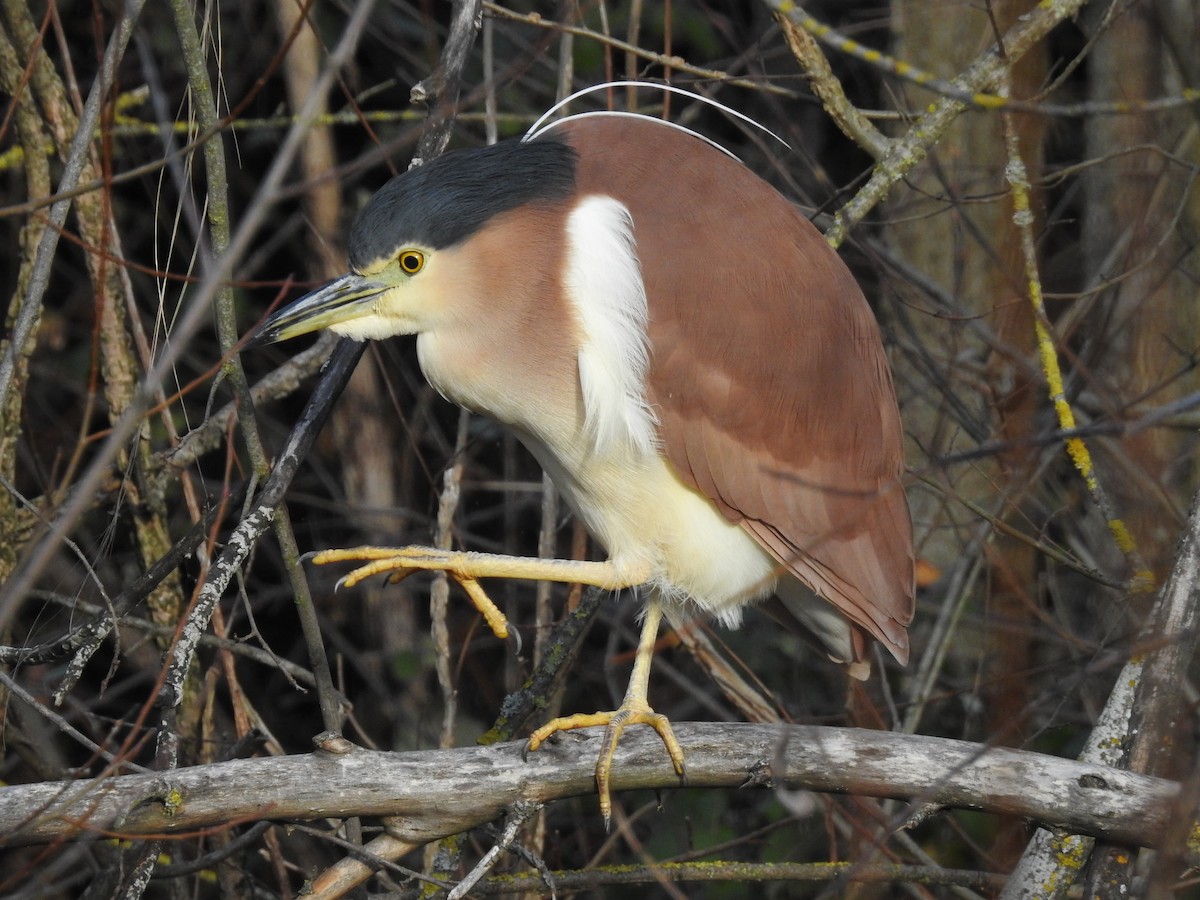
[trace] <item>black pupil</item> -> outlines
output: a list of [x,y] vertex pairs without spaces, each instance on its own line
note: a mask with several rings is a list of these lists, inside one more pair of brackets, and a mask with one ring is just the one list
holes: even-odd
[[402,266],[409,271],[415,271],[419,266],[419,258],[414,254],[405,254],[402,258]]

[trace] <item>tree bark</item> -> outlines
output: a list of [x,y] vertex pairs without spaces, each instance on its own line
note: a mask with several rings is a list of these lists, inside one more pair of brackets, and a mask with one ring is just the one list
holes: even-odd
[[[158,774],[132,775],[85,781],[7,787],[0,813],[0,833],[10,845],[102,837],[181,833],[260,820],[308,820],[359,815],[390,817],[390,832],[401,840],[419,844],[489,822],[518,800],[545,802],[593,793],[597,730],[574,733],[522,759],[525,742],[449,750],[388,753],[347,746],[349,751],[233,761]],[[896,829],[941,807],[971,808],[1021,817],[1131,845],[1154,846],[1168,834],[1177,783],[1102,766],[954,740],[847,728],[689,723],[674,725],[687,759],[689,786],[736,788],[760,786],[910,799],[913,806],[892,824]],[[612,779],[616,790],[665,789],[681,786],[656,734],[639,728],[622,738]]]

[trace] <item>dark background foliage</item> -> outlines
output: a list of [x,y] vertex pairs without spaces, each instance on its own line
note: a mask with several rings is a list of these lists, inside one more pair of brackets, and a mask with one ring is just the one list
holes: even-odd
[[[1039,268],[1066,399],[1086,435],[1101,493],[1091,492],[1064,449],[1040,358],[1011,204],[1003,117],[996,110],[969,110],[840,247],[880,318],[905,419],[922,584],[907,671],[880,657],[872,683],[851,689],[840,671],[753,613],[738,632],[698,625],[785,720],[910,730],[1071,756],[1081,749],[1137,637],[1154,592],[1130,589],[1143,566],[1162,583],[1195,486],[1198,224],[1196,104],[1136,105],[1197,90],[1197,12],[1184,2],[1096,2],[1056,28],[1013,69],[1013,94],[1033,104],[1009,118],[1031,176]],[[69,652],[9,666],[4,698],[2,779],[9,783],[68,780],[105,767],[88,740],[123,759],[156,766],[156,692],[172,633],[235,524],[255,462],[234,417],[193,457],[176,451],[234,399],[215,326],[177,335],[179,319],[213,265],[204,141],[222,140],[230,225],[263,216],[230,275],[238,329],[247,333],[270,307],[339,272],[347,226],[370,192],[407,165],[427,114],[407,93],[437,67],[451,14],[448,2],[381,2],[282,187],[260,191],[296,113],[353,13],[353,3],[312,3],[286,61],[295,0],[195,8],[223,127],[199,137],[172,5],[146,4],[103,112],[86,173],[95,229],[71,213],[57,248],[37,326],[0,413],[0,639],[15,664],[22,649],[57,642],[96,615],[211,509],[208,539],[101,645],[58,707],[50,699],[68,673]],[[606,44],[601,33],[680,60],[670,77],[755,118],[786,140],[789,150],[701,105],[674,97],[666,114],[726,145],[824,227],[867,181],[874,159],[836,127],[815,97],[765,3],[648,0],[488,6],[492,68],[478,41],[468,61],[450,147],[466,147],[521,134],[561,91],[622,77],[662,79],[665,66]],[[517,443],[483,418],[464,419],[422,381],[410,339],[374,343],[286,496],[299,549],[433,541],[447,470],[462,493],[448,536],[454,546],[525,554],[598,555],[559,505],[547,507],[540,470]],[[343,731],[352,741],[393,751],[473,743],[535,667],[538,641],[580,598],[568,588],[496,583],[489,589],[525,639],[521,651],[492,637],[457,591],[432,633],[428,577],[335,591],[339,570],[306,568],[337,688],[352,707]],[[1030,833],[1027,823],[945,810],[892,837],[884,833],[892,808],[876,800],[694,790],[618,796],[618,828],[606,836],[591,798],[549,807],[520,840],[555,869],[670,860],[693,854],[762,863],[848,858],[1008,873]],[[254,753],[304,753],[324,724],[315,694],[273,659],[310,666],[280,544],[266,536],[223,599],[212,630],[266,655],[200,647],[179,712],[180,765]],[[110,4],[3,2],[5,116],[0,121],[0,280],[10,338],[47,208],[31,154],[58,185],[71,118],[53,104],[77,107],[93,81],[115,22]],[[814,2],[809,12],[865,46],[952,79],[1033,3]],[[286,896],[345,853],[316,830],[273,828],[217,866],[151,883],[152,896]],[[130,851],[103,842],[0,852],[0,893],[55,898],[117,891]],[[563,693],[549,702],[567,712],[614,707],[624,690],[636,637],[635,602],[605,602]],[[665,638],[652,674],[651,701],[674,720],[744,720],[693,654]],[[852,54],[828,52],[848,99],[897,137],[937,96]],[[314,363],[252,411],[269,454],[278,452],[312,389]],[[132,386],[164,352],[176,354],[159,394],[116,459],[100,460],[106,432],[135,400]],[[28,559],[58,515],[83,490],[87,504],[46,562],[31,571]],[[312,339],[257,350],[242,359],[251,384],[288,365]],[[1192,769],[1194,688],[1179,674],[1189,713],[1172,734],[1179,752],[1163,774],[1181,777]],[[248,826],[167,845],[168,865],[210,853]],[[690,885],[687,896],[746,896],[746,885]],[[768,897],[820,892],[781,879],[752,889]],[[480,831],[462,847],[467,868],[492,841]],[[1117,547],[1106,518],[1126,524],[1137,550]],[[577,107],[630,102],[620,88]],[[661,114],[659,95],[642,92],[638,107]],[[569,40],[556,22],[588,29]],[[418,852],[403,865],[429,870]]]

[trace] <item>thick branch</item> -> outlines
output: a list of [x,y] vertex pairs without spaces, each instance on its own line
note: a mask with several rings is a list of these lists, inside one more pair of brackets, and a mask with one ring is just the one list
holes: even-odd
[[[390,832],[401,840],[418,844],[489,822],[517,800],[544,802],[592,793],[598,729],[571,735],[522,759],[523,742],[441,751],[386,753],[355,748],[347,752],[232,761],[162,774],[122,776],[101,782],[48,783],[8,787],[0,811],[0,831],[11,845],[117,835],[179,834],[202,828],[264,819],[289,820],[361,815],[390,817]],[[1133,845],[1155,846],[1164,838],[1178,785],[1166,780],[1029,752],[992,748],[955,740],[853,729],[763,725],[683,724],[674,726],[686,754],[690,786],[739,788],[750,783],[914,800],[923,814],[930,806],[984,809]],[[656,734],[636,728],[622,739],[614,772],[614,789],[661,789],[679,786]]]

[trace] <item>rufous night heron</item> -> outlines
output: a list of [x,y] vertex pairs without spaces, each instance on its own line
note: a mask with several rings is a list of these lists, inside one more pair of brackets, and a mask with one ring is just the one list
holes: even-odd
[[480,578],[509,577],[589,584],[612,591],[645,585],[646,612],[629,687],[619,710],[554,720],[531,735],[532,750],[558,730],[607,725],[596,775],[602,813],[608,819],[611,761],[623,727],[641,722],[657,729],[680,776],[684,758],[668,722],[647,703],[648,672],[662,614],[681,622],[697,611],[736,626],[746,605],[756,603],[812,639],[859,678],[867,677],[869,640],[878,640],[903,664],[909,653],[906,629],[914,610],[914,564],[910,515],[902,487],[902,434],[895,395],[876,322],[852,275],[813,225],[755,173],[697,136],[643,116],[570,116],[526,138],[445,155],[390,180],[365,206],[348,237],[350,272],[278,312],[262,325],[260,340],[281,340],[322,328],[359,340],[414,334],[424,376],[446,399],[507,425],[536,457],[608,556],[605,562],[532,559],[407,547],[326,551],[317,562],[359,561],[348,584],[382,571],[443,570],[460,583],[501,634],[504,620],[478,584]]

